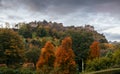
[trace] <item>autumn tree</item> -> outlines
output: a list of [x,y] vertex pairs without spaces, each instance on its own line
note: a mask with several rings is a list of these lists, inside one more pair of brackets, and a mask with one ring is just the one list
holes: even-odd
[[70,37],[67,37],[63,40],[62,41],[61,47],[60,45],[56,51],[56,55],[55,53],[56,57],[55,63],[54,66],[55,64],[55,69],[59,69],[58,70],[56,74],[75,74],[76,70],[76,65],[74,60],[75,56],[72,49],[72,41]]
[[18,35],[19,34],[14,31],[10,29],[0,29],[0,63],[7,63],[5,64],[10,65],[14,64],[15,66],[16,63],[20,63],[21,61],[24,50],[24,46],[22,38]]
[[92,59],[96,58],[100,56],[100,52],[99,43],[100,42],[94,41],[90,47],[90,57],[89,55],[90,59]]
[[37,62],[36,66],[38,73],[42,74],[46,73],[44,74],[49,74],[51,70],[51,68],[52,70],[54,66],[53,63],[54,65],[55,56],[54,51],[54,47],[52,43],[48,41],[45,45],[44,48],[41,49],[41,53],[38,61]]

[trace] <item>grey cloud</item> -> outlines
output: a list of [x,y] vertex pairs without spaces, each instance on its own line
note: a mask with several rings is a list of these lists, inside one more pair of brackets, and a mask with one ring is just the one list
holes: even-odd
[[[111,12],[112,10],[115,11],[119,11],[119,9],[120,9],[118,5],[119,5],[120,1],[120,0],[22,0],[21,2],[25,4],[30,10],[31,8],[31,11],[40,11],[40,12],[48,10],[48,13],[53,12],[51,13],[55,12],[54,13],[62,14],[69,13],[67,14],[72,13],[77,10],[82,8],[86,8],[84,9],[88,12],[95,12],[99,11],[103,12],[101,11],[107,12]],[[110,4],[112,3],[113,5]]]
[[108,40],[114,40],[112,41],[119,40],[120,40],[120,34],[108,33],[104,33],[107,37]]
[[0,0],[0,6],[2,6],[2,2],[1,4],[2,0]]
[[[120,0],[0,0],[0,5],[3,5],[0,8],[0,9],[5,10],[5,8],[10,10],[13,11],[19,10],[19,8],[26,10],[27,10],[27,12],[32,16],[33,14],[32,13],[36,14],[36,12],[53,17],[56,16],[54,17],[58,16],[57,17],[69,16],[69,14],[75,15],[76,13],[74,12],[79,12],[81,14],[83,13],[83,15],[81,15],[75,16],[74,18],[78,17],[79,18],[88,18],[90,17],[86,17],[90,14],[88,13],[95,13],[96,16],[96,13],[109,13],[113,14],[111,16],[119,18],[120,18],[120,17],[118,17],[120,12]],[[90,19],[89,20],[85,20],[88,21],[92,19]],[[73,17],[69,17],[72,18],[73,18]],[[40,16],[39,14],[38,16]],[[91,16],[93,16],[92,14]]]
[[103,26],[105,27],[98,27],[98,30],[96,31],[105,32],[107,30],[117,27],[115,26],[105,26],[107,27]]
[[120,8],[119,3],[120,5],[120,0],[0,0],[0,6],[2,2],[3,4],[2,6],[5,8],[9,8],[9,9],[13,8],[14,10],[19,8],[23,7],[27,10],[31,11],[32,12],[36,12],[36,11],[41,13],[50,14],[55,14],[62,15],[60,14],[64,15],[68,14],[73,13],[78,10],[85,9],[83,10],[89,13],[92,12],[120,12]]
[[24,19],[23,18],[19,16],[9,15],[8,15],[7,19],[11,19],[16,20],[14,19],[20,20]]
[[24,4],[19,1],[21,0],[0,0],[0,9],[3,10],[13,10],[14,11],[22,7],[23,5],[21,4]]
[[0,20],[0,23],[3,23],[5,21]]
[[[0,15],[0,22],[7,21],[15,21],[15,22],[20,20],[31,21],[36,20],[49,19],[53,21],[55,20],[59,22],[59,21],[66,24],[63,25],[74,25],[78,26],[82,24],[82,25],[87,24],[91,24],[95,26],[99,31],[104,32],[114,27],[119,26],[120,22],[119,23],[120,18],[120,14],[119,16],[120,10],[120,0],[0,0],[0,13],[2,16],[2,20]],[[118,34],[105,33],[106,36],[110,39],[119,39],[120,41],[120,35]],[[105,14],[103,15],[99,15],[98,17],[98,14]],[[116,18],[111,20],[112,16],[114,18]],[[106,13],[110,14],[111,15],[106,15]],[[99,28],[102,28],[102,31],[101,29],[99,30]],[[115,26],[110,26],[113,25]]]
[[[27,0],[22,2],[26,5],[27,9],[28,7],[31,11],[35,11],[36,13],[36,11],[44,13],[45,12],[46,13],[50,13],[63,14],[72,12],[76,10],[78,8],[75,8],[79,5],[77,4],[75,5],[76,0],[74,3],[72,0],[67,1],[69,0],[63,0],[65,1],[61,0]],[[78,0],[80,1],[82,0]]]

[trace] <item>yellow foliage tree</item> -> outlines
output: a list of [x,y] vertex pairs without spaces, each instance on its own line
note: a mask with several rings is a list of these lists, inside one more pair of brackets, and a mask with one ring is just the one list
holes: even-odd
[[49,74],[52,69],[53,69],[54,65],[53,66],[55,58],[54,47],[52,43],[48,41],[45,45],[44,48],[41,49],[41,53],[38,61],[37,60],[36,68],[38,72],[38,73],[42,74],[46,73],[44,74]]
[[114,45],[112,44],[105,43],[105,47],[106,45],[107,49],[112,50],[114,50]]
[[24,49],[24,44],[22,39],[17,32],[14,31],[10,29],[0,29],[0,63],[6,63],[9,67],[9,65],[13,65],[18,64],[22,61]]
[[58,69],[55,74],[75,74],[76,70],[76,65],[74,59],[75,56],[72,49],[72,41],[70,37],[66,37],[63,41],[62,39],[62,43],[61,46],[57,47],[59,48],[57,49],[55,54],[56,58],[54,65],[55,65],[55,69]]

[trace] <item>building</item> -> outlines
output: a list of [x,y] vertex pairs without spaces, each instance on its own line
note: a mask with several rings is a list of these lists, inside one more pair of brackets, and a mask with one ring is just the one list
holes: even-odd
[[85,29],[86,29],[90,31],[94,31],[94,27],[90,25],[85,25]]

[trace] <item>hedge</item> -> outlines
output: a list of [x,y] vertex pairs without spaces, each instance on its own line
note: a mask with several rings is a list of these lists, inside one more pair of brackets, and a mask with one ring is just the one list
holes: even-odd
[[28,69],[14,69],[5,67],[1,67],[0,70],[0,74],[36,74],[36,72],[32,70]]
[[81,73],[84,74],[120,74],[120,68],[112,68],[114,69],[109,69],[98,71],[87,73]]

